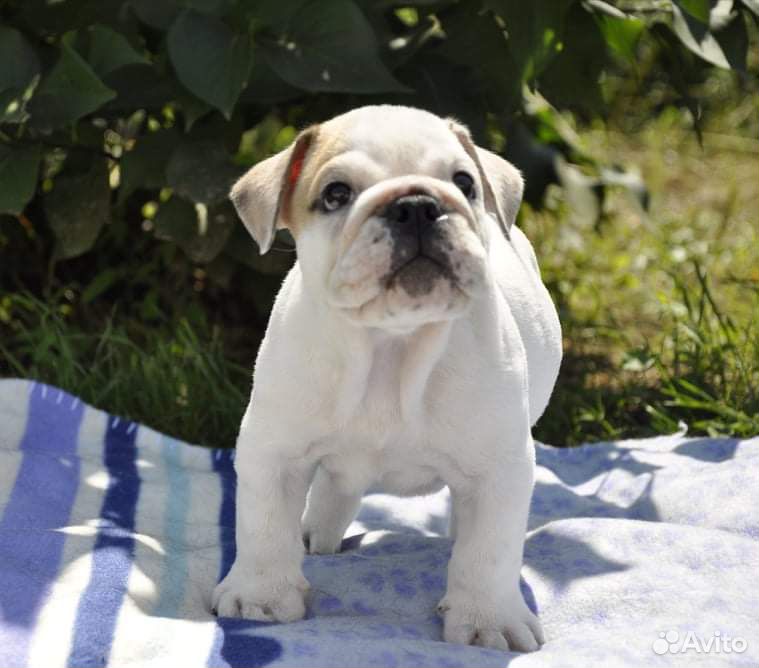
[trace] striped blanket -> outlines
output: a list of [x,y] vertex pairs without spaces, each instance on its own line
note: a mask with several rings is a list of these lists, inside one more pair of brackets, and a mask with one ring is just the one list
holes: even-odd
[[377,494],[367,496],[339,556],[306,557],[304,570],[312,584],[307,619],[287,625],[214,618],[209,611],[210,591],[234,560],[234,476],[232,452],[189,446],[142,426],[98,411],[56,388],[21,380],[0,380],[0,668],[76,666],[420,666],[693,666],[756,666],[759,662],[759,440],[689,439],[681,435],[563,449],[538,446],[538,475],[523,568],[523,591],[529,604],[540,611],[548,642],[538,653],[523,655],[441,643],[441,625],[433,611],[444,590],[450,543],[445,537],[449,499],[445,493],[405,500]]

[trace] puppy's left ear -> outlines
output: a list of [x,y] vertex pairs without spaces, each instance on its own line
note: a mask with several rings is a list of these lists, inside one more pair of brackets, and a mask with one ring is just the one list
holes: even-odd
[[509,237],[509,230],[514,223],[521,203],[524,187],[524,183],[521,173],[510,163],[491,151],[482,148],[475,145],[467,128],[453,120],[449,118],[449,126],[476,165],[483,185],[483,197],[486,210],[495,216],[506,236]]

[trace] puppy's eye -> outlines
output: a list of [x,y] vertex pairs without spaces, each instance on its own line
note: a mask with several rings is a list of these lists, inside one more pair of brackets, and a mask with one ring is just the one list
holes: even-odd
[[453,174],[453,182],[462,192],[467,198],[467,199],[474,200],[476,195],[474,180],[472,176],[466,172],[460,171]]
[[323,209],[328,212],[334,211],[340,208],[349,202],[352,196],[351,188],[346,184],[342,182],[331,182],[324,189],[321,196],[321,204]]

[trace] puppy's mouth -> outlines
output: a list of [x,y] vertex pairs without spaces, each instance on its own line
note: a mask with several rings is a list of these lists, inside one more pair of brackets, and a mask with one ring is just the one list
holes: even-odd
[[399,285],[410,297],[418,297],[430,292],[434,283],[442,278],[447,279],[454,288],[459,288],[458,282],[449,265],[441,262],[420,252],[415,256],[405,262],[399,267],[383,278],[385,288],[390,291]]
[[389,270],[382,278],[385,289],[390,290],[400,287],[411,297],[417,297],[430,293],[436,282],[442,279],[448,281],[453,288],[460,288],[457,276],[451,260],[452,245],[445,232],[445,226],[449,224],[448,214],[443,214],[434,221],[425,227],[390,228],[389,233],[392,239],[392,250]]

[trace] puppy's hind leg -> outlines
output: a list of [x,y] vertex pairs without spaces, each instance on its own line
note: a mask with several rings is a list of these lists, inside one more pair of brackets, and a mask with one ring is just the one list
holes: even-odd
[[362,497],[362,493],[346,492],[341,490],[337,479],[320,465],[316,472],[308,495],[307,504],[302,523],[304,541],[310,554],[334,554],[340,550],[341,543],[346,530],[357,514]]

